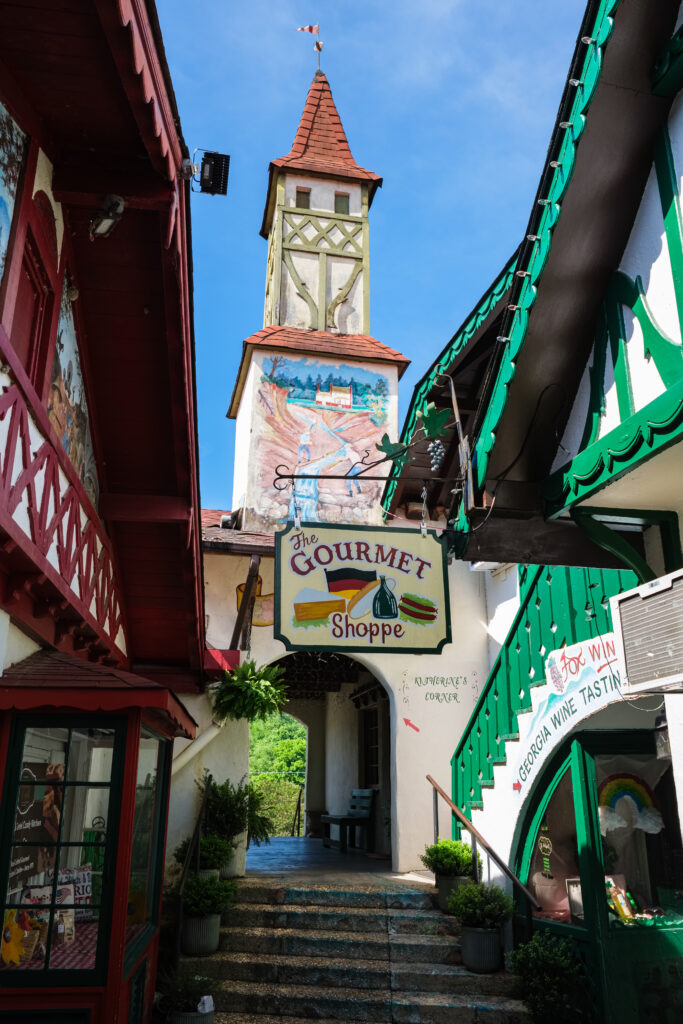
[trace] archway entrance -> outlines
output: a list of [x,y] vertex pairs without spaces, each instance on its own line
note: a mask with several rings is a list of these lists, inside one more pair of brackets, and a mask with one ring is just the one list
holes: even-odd
[[380,682],[368,669],[346,655],[324,652],[298,652],[284,657],[276,663],[284,669],[289,701],[284,710],[306,726],[308,735],[304,808],[304,835],[309,838],[322,838],[321,814],[342,814],[348,809],[352,789],[370,789],[374,792],[371,823],[368,833],[368,851],[377,857],[391,857],[391,740],[389,695]]

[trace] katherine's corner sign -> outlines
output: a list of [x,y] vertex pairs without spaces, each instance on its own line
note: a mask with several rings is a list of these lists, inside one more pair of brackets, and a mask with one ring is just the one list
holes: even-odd
[[331,650],[436,653],[451,639],[449,602],[445,548],[433,530],[423,537],[418,530],[324,525],[306,522],[300,527],[290,526],[276,537],[275,636],[290,650]]

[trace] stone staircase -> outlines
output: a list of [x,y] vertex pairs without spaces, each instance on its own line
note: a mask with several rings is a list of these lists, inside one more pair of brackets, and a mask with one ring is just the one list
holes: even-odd
[[204,975],[212,977],[217,1024],[267,1024],[284,1019],[289,1024],[310,1024],[311,1019],[347,1022],[391,1022],[395,1024],[529,1024],[523,1004],[510,997],[512,979],[508,974],[474,975],[461,965],[458,935],[454,920],[435,909],[430,891],[398,884],[390,889],[375,887],[345,888],[306,884],[284,887],[248,881],[238,885],[238,903],[225,916],[218,953],[194,962]]

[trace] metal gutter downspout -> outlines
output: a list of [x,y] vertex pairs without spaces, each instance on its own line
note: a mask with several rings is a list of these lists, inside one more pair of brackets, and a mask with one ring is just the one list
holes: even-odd
[[175,775],[181,770],[215,738],[221,731],[222,727],[212,723],[207,730],[202,733],[194,740],[173,758],[171,769],[171,777]]

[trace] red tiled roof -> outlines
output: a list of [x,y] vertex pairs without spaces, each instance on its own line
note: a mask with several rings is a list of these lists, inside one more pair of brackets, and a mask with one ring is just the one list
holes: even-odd
[[271,166],[282,167],[373,182],[373,188],[381,183],[381,177],[357,164],[353,157],[326,77],[322,71],[317,71],[309,90],[301,119],[290,153],[272,162]]
[[352,359],[356,360],[391,363],[397,366],[399,379],[410,364],[410,360],[399,352],[387,346],[370,336],[306,330],[277,325],[271,325],[264,328],[243,341],[243,353],[238,376],[232,396],[228,413],[229,418],[235,417],[248,365],[249,351],[251,347],[262,347],[284,349],[291,351],[306,352]]
[[201,522],[202,530],[209,527],[221,527],[221,518],[224,516],[228,516],[232,513],[228,510],[223,510],[201,509]]
[[213,526],[202,530],[202,545],[204,551],[219,551],[224,553],[240,555],[259,554],[266,557],[275,555],[274,534],[247,531],[224,529]]

